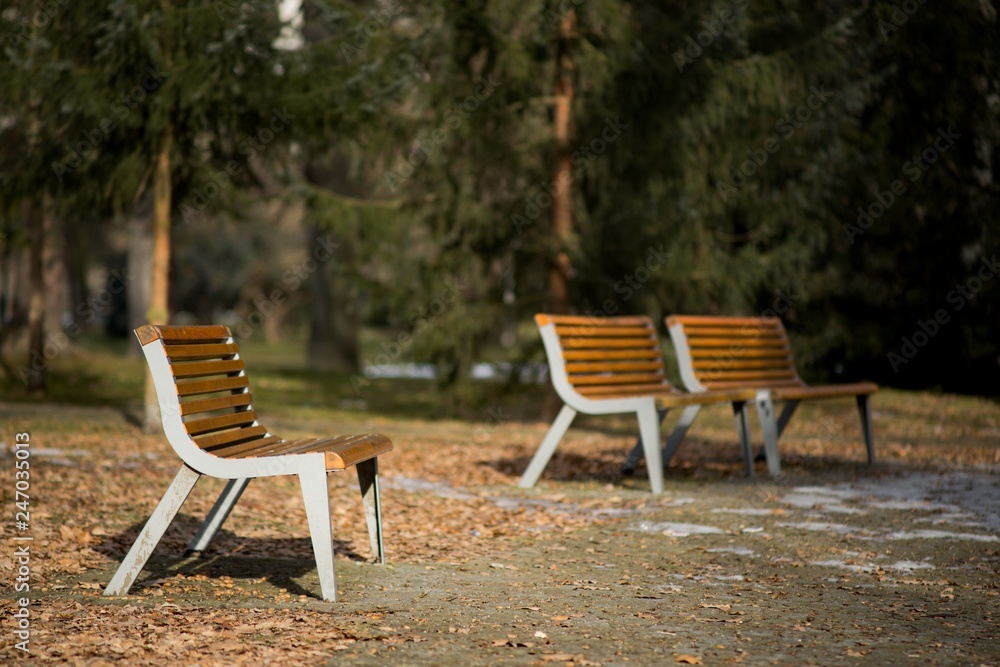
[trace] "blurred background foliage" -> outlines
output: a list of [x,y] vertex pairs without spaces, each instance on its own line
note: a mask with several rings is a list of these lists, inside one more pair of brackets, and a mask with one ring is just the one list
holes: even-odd
[[[995,395],[1000,359],[996,146],[1000,143],[997,12],[991,0],[958,0],[952,3],[765,0],[662,2],[605,0],[294,2],[167,0],[110,3],[12,0],[0,12],[0,359],[8,377],[44,390],[45,358],[90,336],[123,336],[147,319],[155,277],[157,175],[169,175],[169,319],[179,323],[229,322],[241,338],[301,341],[311,369],[356,375],[372,364],[432,361],[442,389],[460,397],[475,361],[529,362],[543,358],[530,315],[552,309],[599,314],[781,314],[790,330],[802,373],[810,380],[873,379],[883,384]],[[553,225],[558,190],[568,203],[570,227]],[[944,309],[947,322],[928,325]],[[570,299],[558,300],[561,279]]]

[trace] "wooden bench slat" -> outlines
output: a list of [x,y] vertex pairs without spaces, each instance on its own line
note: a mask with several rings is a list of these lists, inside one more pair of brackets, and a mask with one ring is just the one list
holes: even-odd
[[257,452],[262,452],[267,451],[268,447],[274,444],[283,441],[281,437],[274,435],[268,435],[214,448],[211,453],[222,458],[249,458],[255,456]]
[[[780,359],[789,358],[791,353],[790,348],[762,348],[760,349],[744,349],[739,352],[739,357],[743,359]],[[705,359],[718,360],[720,357],[725,358],[729,356],[727,351],[723,348],[706,348],[704,349],[695,349],[690,351],[691,358],[694,360],[701,360]]]
[[590,397],[599,396],[634,396],[653,395],[664,392],[681,394],[683,393],[664,381],[660,383],[650,383],[619,385],[589,386],[577,387],[576,389],[579,394]]
[[177,363],[171,366],[175,378],[188,378],[239,373],[245,370],[244,362],[240,359],[197,361]]
[[553,323],[557,325],[578,325],[600,327],[605,326],[609,327],[618,326],[652,326],[652,321],[649,317],[641,316],[631,316],[600,318],[589,316],[537,314],[534,319],[539,326],[544,326],[549,323]]
[[693,358],[692,365],[695,370],[723,372],[731,370],[772,369],[794,369],[790,356],[750,359],[744,358],[740,355],[729,358],[714,358],[710,359],[698,358]]
[[[258,425],[226,431],[194,438],[195,442],[203,449],[216,454],[215,450],[230,446],[241,444],[253,440],[258,439],[267,434],[267,430],[263,425]],[[226,456],[227,454],[218,453],[219,456]]]
[[365,440],[347,445],[340,445],[326,449],[325,454],[326,465],[328,470],[341,470],[378,456],[392,450],[392,445],[388,438],[379,434],[368,435]]
[[769,379],[747,380],[714,380],[704,379],[701,383],[710,389],[744,388],[748,387],[757,388],[786,387],[793,388],[802,386],[801,381],[797,380],[773,380]]
[[186,421],[185,427],[190,436],[196,436],[228,428],[248,426],[256,421],[256,414],[251,410],[236,412],[225,415],[214,417],[210,417]]
[[713,382],[733,380],[759,380],[763,381],[778,380],[798,380],[796,372],[788,369],[770,370],[761,370],[743,370],[721,371],[710,372],[701,374],[704,380]]
[[229,328],[223,325],[189,326],[147,325],[136,328],[136,334],[143,346],[155,340],[162,340],[166,344],[177,341],[224,340],[231,338],[231,332]]
[[184,397],[194,395],[234,390],[249,389],[249,383],[246,376],[236,376],[234,377],[226,377],[207,380],[196,380],[180,382],[176,384],[178,395]]
[[730,330],[724,328],[712,327],[692,327],[684,330],[692,344],[696,344],[698,340],[702,338],[725,337],[732,340],[753,339],[777,339],[787,340],[787,336],[779,330],[758,328]]
[[738,329],[746,325],[782,326],[780,318],[762,317],[709,316],[668,316],[666,320],[668,327],[676,324],[680,324],[686,327],[690,325],[700,325],[722,327]]
[[827,385],[822,385],[780,388],[771,393],[776,400],[798,400],[845,397],[871,394],[878,392],[878,385],[868,382]]
[[580,373],[603,372],[605,371],[615,373],[633,371],[643,371],[648,370],[652,371],[661,370],[663,367],[663,363],[659,361],[647,361],[643,362],[635,361],[626,361],[622,362],[583,362],[567,363],[565,367],[568,374]]
[[711,348],[721,348],[737,353],[745,349],[779,349],[790,350],[787,339],[779,338],[738,339],[728,338],[701,338],[693,340],[689,338],[688,342],[690,349]]
[[171,362],[185,360],[216,359],[226,357],[232,357],[238,354],[238,346],[234,343],[207,343],[203,344],[188,344],[166,345],[165,349]]
[[563,350],[562,355],[564,360],[625,360],[658,359],[662,361],[662,354],[659,349],[653,349],[649,348],[638,350],[597,350],[593,351],[583,350],[574,350],[576,351]]
[[325,454],[327,470],[342,470],[361,462],[375,457],[392,449],[391,441],[385,436],[380,434],[364,434],[360,435],[326,437],[289,441],[283,440],[253,449],[240,455],[240,458],[290,455],[320,452]]
[[595,385],[628,384],[645,384],[662,382],[665,374],[661,373],[627,373],[605,374],[570,375],[569,378],[570,383],[576,387],[581,387]]
[[203,398],[180,402],[180,410],[182,416],[232,408],[244,407],[250,405],[252,399],[251,394],[249,392],[217,397]]
[[618,336],[645,337],[651,337],[656,334],[652,327],[597,327],[575,326],[556,326],[556,333],[560,336],[567,336],[571,337],[582,336],[599,336],[603,337]]
[[575,338],[568,338],[561,341],[564,348],[569,349],[596,349],[619,348],[646,349],[651,349],[654,344],[658,347],[659,342],[651,338],[587,338],[577,337]]

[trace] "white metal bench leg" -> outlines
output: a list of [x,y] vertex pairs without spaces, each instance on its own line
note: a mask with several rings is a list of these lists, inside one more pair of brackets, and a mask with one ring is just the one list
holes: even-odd
[[382,532],[377,457],[356,464],[357,472],[373,555],[377,563],[384,564],[385,560]]
[[763,435],[765,456],[769,473],[773,476],[780,474],[780,462],[777,443],[778,437],[778,430],[774,412],[774,407],[769,390],[761,390],[757,392],[756,405]]
[[208,549],[249,483],[250,478],[230,479],[188,546],[185,555],[204,551]]
[[[640,436],[630,451],[621,469],[622,474],[627,475],[631,475],[637,467],[643,456],[643,444]],[[668,412],[667,408],[662,408],[657,411],[660,424],[662,424]],[[669,457],[664,457],[665,464],[669,461]]]
[[327,472],[323,467],[298,473],[305,506],[323,599],[335,603],[337,594],[334,566],[334,554]]
[[662,454],[663,467],[666,467],[671,459],[675,454],[702,407],[701,405],[691,405],[685,407],[678,422],[675,426],[668,438]]
[[556,447],[568,429],[578,411],[564,404],[524,473],[519,483],[520,488],[530,488],[534,486],[550,459]]
[[873,464],[875,460],[874,444],[872,423],[870,401],[870,395],[858,395],[856,399],[860,415],[866,446],[868,463]]
[[[795,400],[786,401],[780,414],[777,420],[777,438],[779,440],[799,405],[799,401]],[[757,460],[766,460],[766,453],[763,444],[757,455]]]
[[747,477],[754,477],[754,465],[750,433],[748,407],[745,402],[734,402],[732,405],[736,426],[740,441],[745,464]]
[[165,532],[201,476],[202,475],[186,465],[180,469],[119,567],[103,593],[107,596],[127,594]]
[[659,422],[655,406],[651,405],[648,409],[641,409],[637,411],[641,438],[651,486],[652,493],[657,494],[664,493],[662,453],[659,444]]

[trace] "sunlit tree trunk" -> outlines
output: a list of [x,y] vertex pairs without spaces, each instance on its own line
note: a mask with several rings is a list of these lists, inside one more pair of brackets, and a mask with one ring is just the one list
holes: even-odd
[[[553,178],[556,188],[552,197],[551,216],[552,235],[556,251],[549,270],[549,308],[552,313],[565,314],[570,312],[569,280],[570,262],[567,247],[573,228],[572,205],[572,165],[571,161],[573,137],[572,106],[574,93],[573,82],[574,63],[571,52],[571,41],[575,27],[575,10],[570,9],[560,23],[556,63],[554,123],[554,133],[556,144]],[[550,383],[543,407],[543,419],[552,420],[561,406],[561,402]]]
[[[172,131],[169,124],[163,137],[155,168],[154,185],[154,233],[149,310],[147,312],[147,318],[150,324],[167,324],[169,320],[169,269],[171,249],[170,233],[171,229],[171,165]],[[156,430],[161,426],[160,414],[151,376],[147,371],[145,398],[145,412],[144,427],[147,431]]]

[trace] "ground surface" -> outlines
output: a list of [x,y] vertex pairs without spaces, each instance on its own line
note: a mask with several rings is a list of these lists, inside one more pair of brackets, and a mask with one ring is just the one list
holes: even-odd
[[[0,569],[0,664],[257,665],[438,665],[881,664],[1000,665],[1000,406],[984,400],[883,391],[874,401],[879,464],[866,466],[853,401],[801,408],[782,442],[783,476],[745,479],[730,418],[722,407],[701,416],[668,473],[666,495],[651,497],[642,467],[633,479],[616,474],[635,427],[625,419],[586,420],[569,433],[536,489],[518,490],[517,481],[547,425],[506,418],[499,405],[476,421],[388,418],[356,404],[262,411],[271,430],[284,434],[380,431],[392,436],[396,449],[382,459],[384,524],[388,566],[372,566],[353,475],[331,480],[340,603],[321,602],[301,499],[293,478],[252,482],[216,543],[201,559],[182,559],[184,545],[222,487],[216,479],[200,482],[128,598],[103,599],[101,591],[179,465],[162,437],[143,435],[120,408],[0,403],[0,501],[5,517]],[[15,536],[30,536],[30,654],[15,649]],[[31,433],[30,526],[25,532],[14,528],[14,438],[21,431]]]

